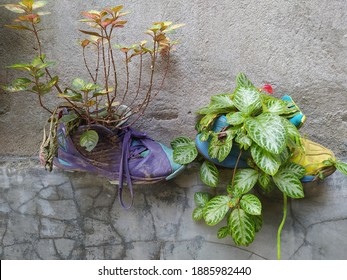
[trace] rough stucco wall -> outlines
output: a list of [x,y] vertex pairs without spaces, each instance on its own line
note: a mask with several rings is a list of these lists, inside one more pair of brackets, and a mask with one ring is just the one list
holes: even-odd
[[[347,161],[347,20],[347,2],[342,0],[302,1],[268,0],[260,1],[212,0],[170,1],[148,0],[116,2],[131,11],[128,27],[119,34],[120,41],[127,43],[142,39],[144,30],[154,21],[169,19],[187,24],[178,32],[181,42],[172,59],[172,68],[163,90],[142,119],[135,126],[161,142],[169,144],[170,140],[180,135],[194,136],[195,111],[208,103],[211,95],[233,90],[235,74],[243,70],[257,86],[267,83],[273,84],[277,98],[289,93],[309,118],[301,131],[312,139],[331,148],[342,160]],[[72,174],[56,170],[51,174],[38,165],[37,155],[47,114],[37,107],[37,100],[27,93],[8,95],[0,92],[0,237],[0,259],[67,258],[125,258],[206,259],[210,258],[237,259],[275,258],[275,236],[280,219],[281,206],[278,199],[261,198],[264,202],[264,227],[251,246],[245,249],[234,246],[230,240],[217,240],[216,229],[191,221],[194,191],[207,191],[198,178],[198,169],[187,170],[175,180],[152,186],[136,186],[134,207],[124,212],[116,200],[117,192],[106,180],[82,173]],[[292,201],[283,239],[284,258],[303,259],[346,259],[346,206],[346,177],[338,172],[324,181],[305,186],[306,199]],[[44,34],[43,41],[48,58],[58,62],[54,70],[68,86],[74,77],[87,78],[77,40],[82,38],[77,31],[83,25],[77,22],[80,17],[79,12],[116,3],[112,1],[75,1],[50,1],[48,8],[54,12],[43,20],[49,26]],[[30,51],[33,47],[29,36],[0,28],[0,82],[9,82],[16,76],[15,72],[7,70],[3,66],[32,59]],[[10,21],[10,14],[0,9],[0,27]],[[54,105],[53,95],[46,98],[47,104]]]
[[[120,41],[127,43],[144,38],[143,32],[153,21],[169,19],[176,22],[182,22],[187,24],[178,34],[182,41],[174,55],[171,74],[155,103],[151,105],[145,116],[137,125],[148,132],[151,136],[167,144],[173,138],[182,134],[193,135],[194,112],[209,101],[210,95],[233,90],[235,75],[240,71],[245,72],[256,84],[271,83],[274,87],[277,95],[290,94],[306,114],[308,120],[303,130],[310,138],[330,147],[340,156],[346,156],[347,116],[347,81],[346,77],[347,53],[347,2],[335,0],[313,1],[232,1],[228,0],[216,1],[151,1],[123,1],[124,7],[132,12],[128,17],[129,23],[126,29],[120,33]],[[112,4],[112,1],[50,1],[48,8],[54,12],[43,19],[49,28],[43,33],[44,51],[50,59],[57,61],[57,65],[54,70],[68,86],[75,76],[88,77],[82,63],[81,50],[76,42],[83,37],[76,31],[84,25],[76,21],[80,18],[79,12]],[[41,131],[47,115],[37,106],[37,101],[32,95],[24,94],[0,95],[0,155],[36,155],[41,139]],[[5,65],[32,59],[30,52],[33,46],[28,34],[13,32],[0,28],[0,82],[9,82],[17,73],[4,69]],[[8,23],[11,15],[1,8],[0,25]],[[46,98],[50,104],[53,100],[53,95]]]

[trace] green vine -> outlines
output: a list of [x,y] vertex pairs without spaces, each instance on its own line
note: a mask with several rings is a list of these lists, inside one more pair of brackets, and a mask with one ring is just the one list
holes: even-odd
[[277,238],[277,257],[280,261],[281,257],[281,233],[286,220],[287,212],[287,197],[285,193],[283,193],[283,217],[278,229]]

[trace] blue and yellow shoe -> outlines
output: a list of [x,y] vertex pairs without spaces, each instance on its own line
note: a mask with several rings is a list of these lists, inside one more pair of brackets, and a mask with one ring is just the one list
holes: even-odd
[[321,180],[329,176],[334,173],[336,169],[335,166],[327,166],[324,162],[331,160],[334,161],[336,160],[334,153],[329,149],[319,144],[307,139],[301,138],[302,147],[294,150],[290,161],[300,165],[304,167],[306,171],[305,176],[300,180],[303,182],[312,182],[321,179]]
[[293,124],[299,129],[305,123],[306,119],[306,117],[290,96],[286,95],[282,97],[282,100],[287,102],[288,104],[288,108],[293,109],[294,109],[290,116],[287,117],[290,121]]
[[[337,169],[333,166],[327,166],[324,162],[328,160],[335,160],[335,157],[332,151],[321,145],[307,139],[301,138],[302,146],[292,151],[293,154],[290,160],[291,161],[304,167],[306,170],[305,176],[301,179],[302,183],[311,182],[321,179],[323,179],[332,174]],[[211,158],[208,153],[208,148],[210,141],[210,139],[206,141],[201,141],[200,137],[201,133],[196,136],[196,146],[201,155],[218,166],[234,169],[240,152],[239,146],[235,143],[230,153],[223,161],[219,162],[217,158]],[[289,96],[282,97],[282,100],[290,101],[289,105],[296,109],[294,113],[288,117],[289,121],[294,124],[297,128],[301,127],[304,123],[306,119],[305,115],[300,110]],[[215,132],[219,132],[224,128],[229,126],[226,117],[222,114],[214,123],[212,129]],[[242,154],[237,166],[239,168],[248,168],[247,159],[249,156],[248,152]]]

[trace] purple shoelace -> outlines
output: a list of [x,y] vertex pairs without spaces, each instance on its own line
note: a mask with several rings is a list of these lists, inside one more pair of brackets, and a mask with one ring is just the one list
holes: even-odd
[[[126,209],[130,209],[133,204],[134,197],[132,181],[130,176],[129,163],[129,158],[140,154],[146,150],[146,148],[142,146],[138,146],[136,145],[132,147],[131,145],[134,138],[141,139],[147,138],[145,133],[138,132],[129,127],[124,130],[124,133],[122,147],[122,152],[120,164],[119,175],[119,200],[122,207]],[[123,194],[123,175],[125,175],[131,198],[131,201],[129,205],[125,205],[122,194]]]

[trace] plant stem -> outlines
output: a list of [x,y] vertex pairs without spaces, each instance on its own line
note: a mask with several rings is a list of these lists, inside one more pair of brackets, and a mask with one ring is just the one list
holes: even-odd
[[133,125],[144,113],[150,101],[153,84],[155,69],[156,60],[157,54],[156,55],[157,47],[157,43],[158,42],[154,41],[152,57],[151,64],[151,74],[150,78],[149,87],[146,94],[145,98],[138,108],[136,113],[138,113],[137,117],[129,124],[125,126],[122,127],[125,128],[126,128]]
[[128,54],[126,51],[125,55],[126,71],[126,87],[121,103],[123,103],[125,99],[129,89],[129,65],[128,58]]
[[108,107],[108,111],[110,114],[111,110],[112,104],[109,94],[108,78],[107,65],[106,60],[106,56],[104,42],[104,34],[103,29],[101,34],[102,36],[101,46],[102,48],[102,55],[103,65],[104,75],[105,89],[107,93]]
[[99,68],[100,62],[100,46],[99,46],[100,44],[98,40],[97,45],[97,63],[95,71],[95,83],[97,83],[98,77]]
[[111,41],[111,36],[113,29],[114,28],[112,28],[109,33],[109,35],[107,39],[109,48],[109,55],[111,58],[112,65],[114,76],[114,95],[111,102],[116,99],[117,94],[118,82],[117,76],[116,65],[113,52]]
[[167,58],[167,62],[165,71],[162,78],[161,82],[158,89],[150,101],[152,101],[159,93],[162,89],[164,84],[164,82],[168,73],[168,72],[170,65],[170,52],[168,52]]
[[129,106],[130,107],[132,106],[137,99],[138,96],[140,91],[141,85],[142,76],[143,60],[143,55],[141,52],[140,57],[140,62],[139,71],[138,84],[135,97],[134,98]]
[[40,106],[51,114],[53,114],[53,112],[45,106],[43,105],[41,95],[37,95],[39,96],[39,100]]
[[283,193],[283,217],[280,225],[278,229],[277,238],[277,257],[279,261],[281,258],[281,234],[283,227],[284,226],[287,214],[287,197],[285,193]]
[[51,114],[53,114],[53,112],[45,106],[43,105],[40,89],[39,83],[39,79],[36,75],[34,76],[35,80],[35,85],[37,88],[37,92],[39,99],[40,106],[50,113]]
[[85,47],[83,47],[83,56],[84,64],[87,70],[89,75],[93,81],[94,84],[96,84],[96,81],[92,74],[87,62],[85,52]]
[[39,40],[38,32],[34,23],[32,23],[33,31],[35,35],[36,40],[38,44],[39,55],[41,58],[42,54],[42,48],[40,38]]
[[88,101],[88,92],[85,91],[84,94],[84,102],[85,110],[88,122],[88,125],[90,125],[90,115]]

